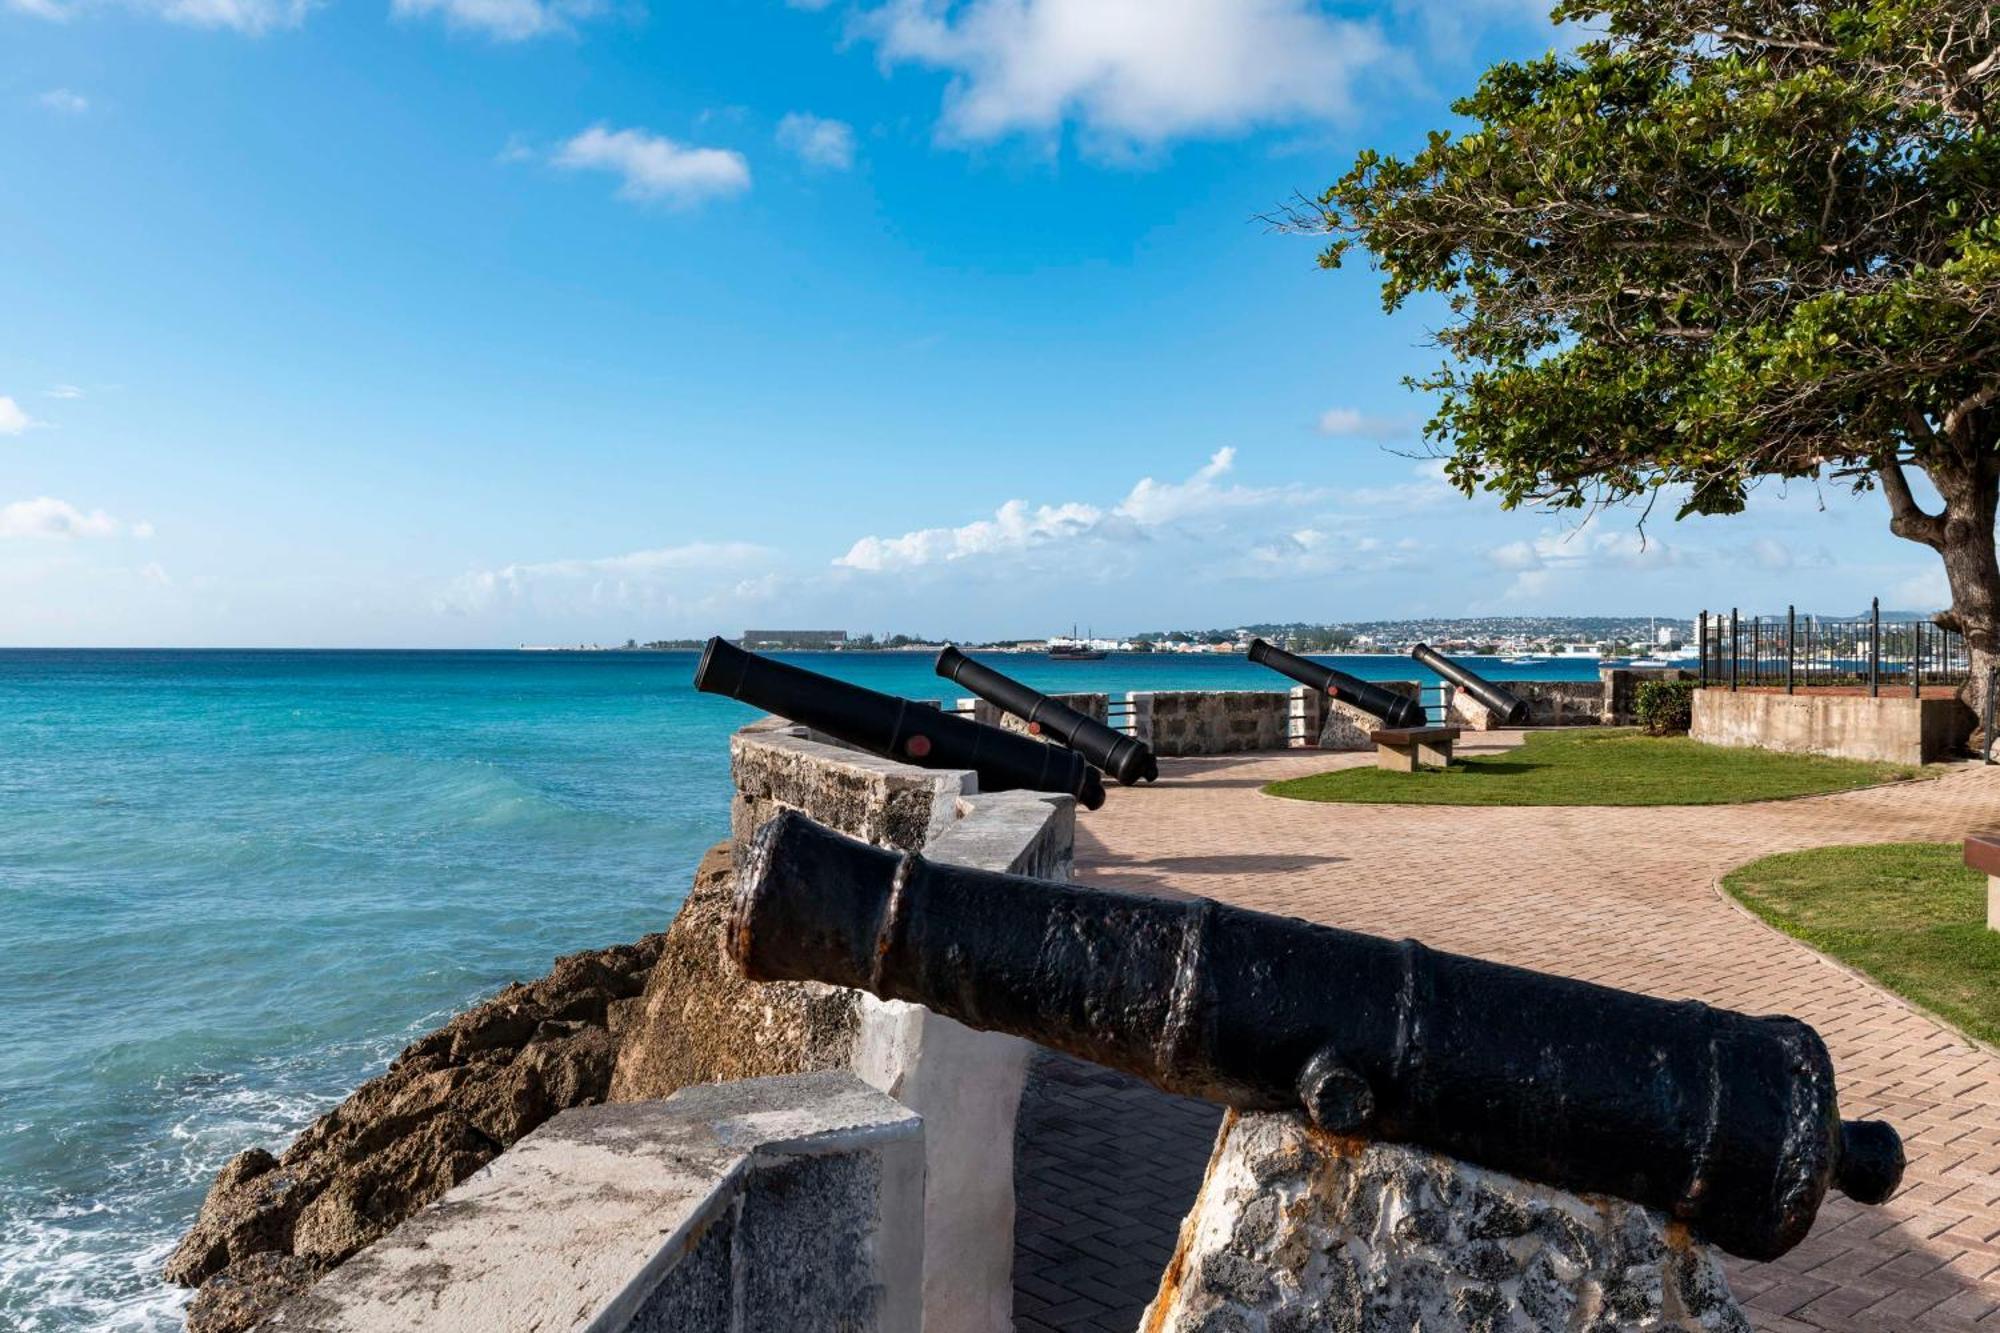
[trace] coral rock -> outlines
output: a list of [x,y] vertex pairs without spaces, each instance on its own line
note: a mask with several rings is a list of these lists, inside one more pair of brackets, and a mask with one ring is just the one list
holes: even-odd
[[1148,1333],[1191,1333],[1238,1329],[1282,1333],[1420,1329],[1427,1333],[1539,1333],[1546,1329],[1592,1333],[1749,1333],[1750,1326],[1729,1292],[1718,1255],[1655,1212],[1622,1200],[1565,1193],[1414,1147],[1331,1137],[1289,1114],[1230,1115],[1224,1122],[1201,1194],[1184,1223],[1177,1252],[1141,1327]]

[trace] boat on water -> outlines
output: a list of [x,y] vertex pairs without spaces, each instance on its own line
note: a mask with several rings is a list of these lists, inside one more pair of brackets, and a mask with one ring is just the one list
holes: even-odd
[[1502,665],[1518,666],[1535,665],[1544,659],[1533,656],[1522,656],[1518,657],[1505,657],[1498,659]]
[[1071,635],[1066,639],[1060,637],[1050,638],[1047,654],[1052,661],[1096,661],[1105,659],[1108,651],[1095,646],[1094,636],[1079,637],[1073,624]]

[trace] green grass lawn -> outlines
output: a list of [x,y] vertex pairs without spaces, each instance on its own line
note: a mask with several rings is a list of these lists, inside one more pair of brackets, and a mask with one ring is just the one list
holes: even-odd
[[1984,1040],[2000,1043],[2000,934],[1985,927],[1986,876],[1962,866],[1960,844],[1898,843],[1820,849],[1770,856],[1748,864],[1723,878],[1723,889],[1771,925],[1860,970],[1888,988]]
[[1264,790],[1271,795],[1314,801],[1393,804],[1606,806],[1723,804],[1833,792],[1921,776],[1921,771],[1905,766],[1701,744],[1682,737],[1652,737],[1628,728],[1532,732],[1521,747],[1493,755],[1468,757],[1445,770],[1396,773],[1372,767],[1344,769],[1270,784]]

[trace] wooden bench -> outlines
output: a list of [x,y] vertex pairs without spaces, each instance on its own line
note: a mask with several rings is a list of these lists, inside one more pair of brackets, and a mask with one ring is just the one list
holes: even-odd
[[1462,731],[1458,726],[1425,726],[1373,730],[1369,735],[1376,746],[1378,767],[1396,772],[1413,773],[1424,767],[1443,768],[1450,765],[1453,744]]
[[2000,930],[2000,834],[1966,836],[1963,842],[1963,861],[1966,866],[1988,876],[1987,907],[1987,925],[1990,930]]

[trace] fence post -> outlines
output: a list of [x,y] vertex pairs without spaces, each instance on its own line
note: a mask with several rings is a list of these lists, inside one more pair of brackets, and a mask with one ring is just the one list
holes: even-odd
[[1753,616],[1752,629],[1752,646],[1751,683],[1754,688],[1762,684],[1762,664],[1761,615]]
[[1708,612],[1704,609],[1699,613],[1698,624],[1698,686],[1706,686],[1708,676]]
[[1871,613],[1869,663],[1869,697],[1879,697],[1880,641],[1880,619],[1879,596],[1871,600]]
[[1926,634],[1923,622],[1914,622],[1911,644],[1910,674],[1911,694],[1912,699],[1920,698],[1922,658]]
[[1739,678],[1740,644],[1739,634],[1740,626],[1738,609],[1732,608],[1730,616],[1730,656],[1729,687],[1732,692],[1738,690]]
[[1785,686],[1787,694],[1794,694],[1794,662],[1796,650],[1796,623],[1795,606],[1788,605],[1786,646]]

